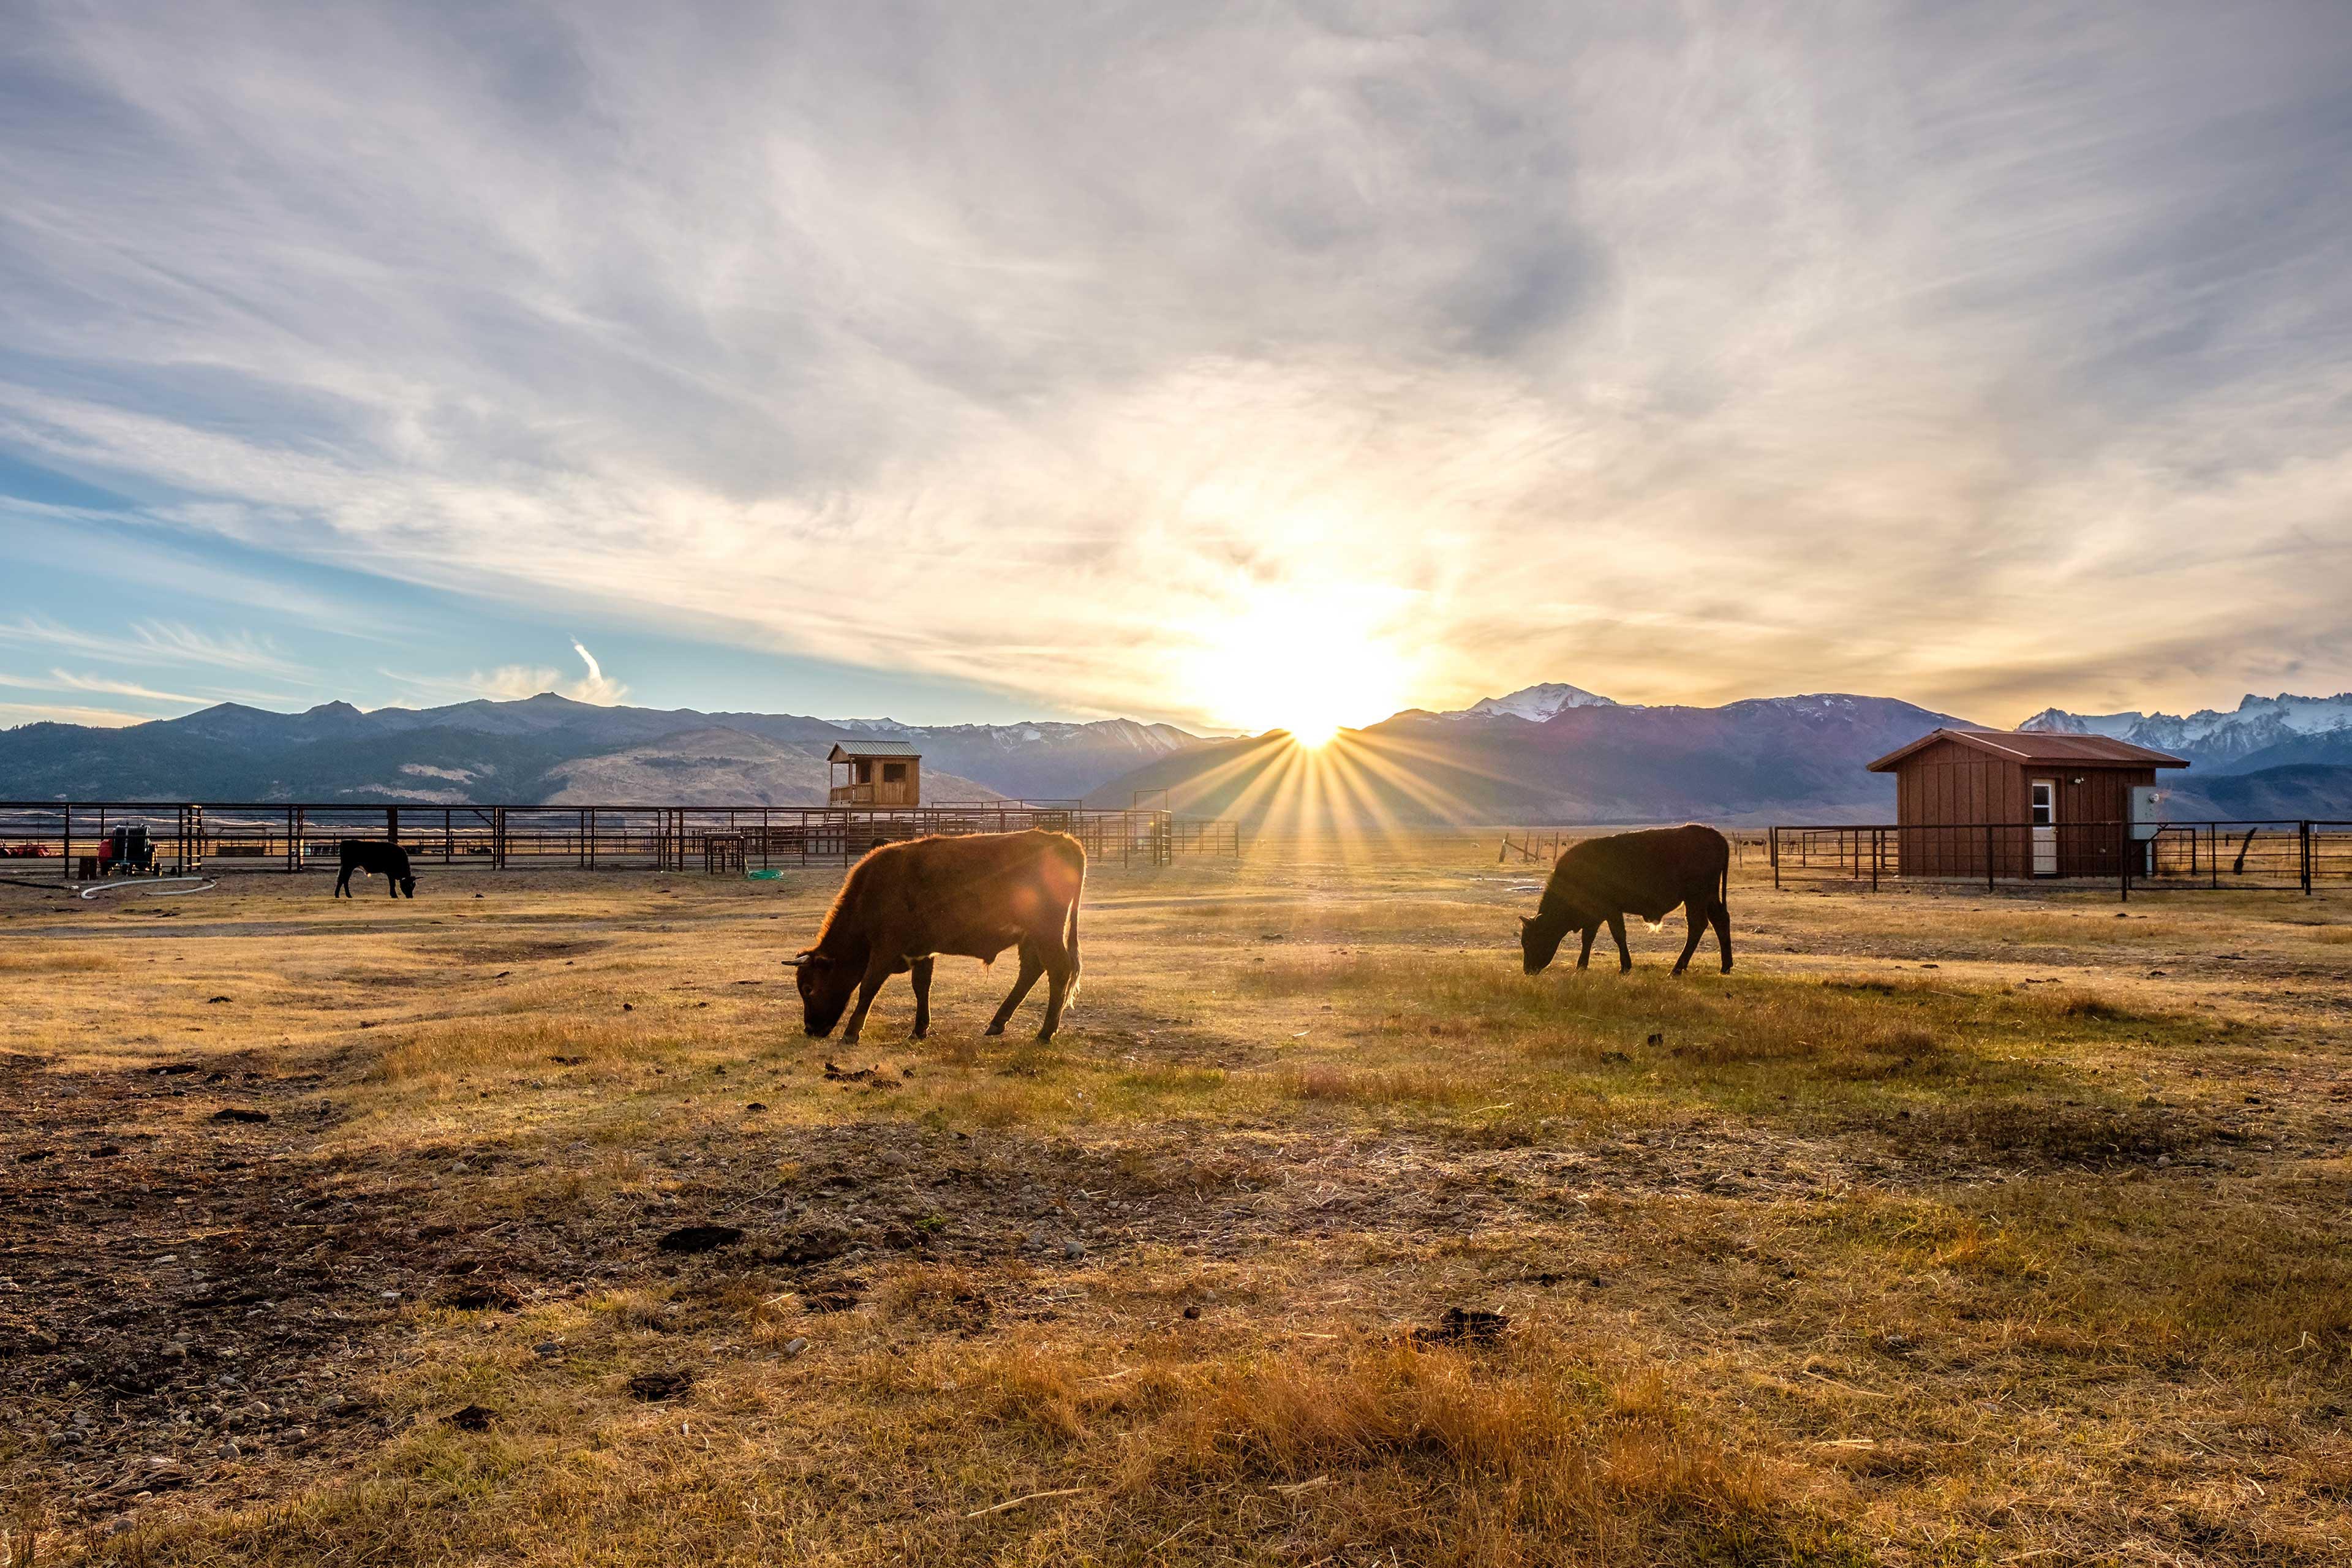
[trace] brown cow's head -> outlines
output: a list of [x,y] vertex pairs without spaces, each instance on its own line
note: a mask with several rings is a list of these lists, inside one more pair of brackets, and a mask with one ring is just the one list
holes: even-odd
[[797,985],[803,1005],[805,1034],[820,1040],[828,1037],[845,1012],[860,976],[851,967],[813,948],[784,963],[797,969]]

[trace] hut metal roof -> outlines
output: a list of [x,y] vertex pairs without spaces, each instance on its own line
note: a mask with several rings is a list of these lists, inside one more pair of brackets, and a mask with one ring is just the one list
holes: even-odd
[[843,762],[857,760],[919,761],[919,753],[906,741],[873,741],[856,740],[835,742],[827,759],[832,762]]
[[1867,764],[1868,771],[1887,772],[1916,752],[1939,741],[1953,741],[1992,754],[2007,761],[2030,765],[2179,768],[2190,765],[2185,759],[2105,736],[2050,731],[2007,731],[1941,728]]

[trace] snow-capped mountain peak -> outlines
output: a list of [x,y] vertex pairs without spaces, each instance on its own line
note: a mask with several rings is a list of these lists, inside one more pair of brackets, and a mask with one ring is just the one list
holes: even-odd
[[1562,710],[1577,708],[1619,706],[1612,700],[1566,683],[1544,683],[1525,688],[1501,697],[1485,699],[1449,717],[1509,717],[1542,723]]
[[2019,730],[2103,735],[2188,756],[2208,765],[2234,763],[2272,749],[2315,738],[2352,738],[2352,692],[2325,698],[2282,694],[2268,699],[2248,693],[2234,710],[2205,710],[2185,715],[2132,711],[2098,715],[2074,714],[2052,707],[2019,724]]

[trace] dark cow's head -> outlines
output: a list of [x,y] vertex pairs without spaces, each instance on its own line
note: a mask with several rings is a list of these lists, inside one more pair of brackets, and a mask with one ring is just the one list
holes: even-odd
[[403,874],[397,878],[398,886],[404,896],[413,900],[415,879],[413,874]]
[[1540,973],[1551,963],[1570,926],[1566,920],[1558,918],[1546,911],[1532,917],[1522,917],[1520,923],[1525,973],[1532,976]]
[[803,1005],[805,1034],[820,1040],[829,1036],[845,1010],[860,977],[854,968],[814,948],[783,962],[797,970],[797,985]]

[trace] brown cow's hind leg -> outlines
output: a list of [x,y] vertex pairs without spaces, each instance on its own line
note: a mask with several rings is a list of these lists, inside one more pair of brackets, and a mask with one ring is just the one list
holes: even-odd
[[1024,940],[1019,948],[1020,969],[1013,986],[997,1011],[985,1032],[988,1037],[1002,1036],[1009,1020],[1045,970],[1045,965],[1031,942]]
[[1044,1018],[1036,1038],[1040,1043],[1050,1042],[1058,1027],[1066,998],[1076,966],[1057,936],[1050,944],[1040,943],[1048,985],[1048,996]]
[[934,962],[929,956],[913,962],[910,967],[910,981],[915,996],[916,1009],[912,1037],[919,1040],[927,1037],[929,1026],[929,998]]
[[1717,899],[1710,913],[1710,920],[1717,937],[1721,953],[1721,966],[1724,973],[1731,972],[1733,965],[1729,921],[1727,902]]
[[1621,973],[1630,972],[1633,966],[1627,943],[1624,922],[1622,913],[1613,913],[1607,918],[1607,924],[1617,946],[1621,961]]

